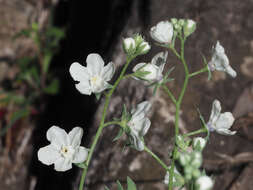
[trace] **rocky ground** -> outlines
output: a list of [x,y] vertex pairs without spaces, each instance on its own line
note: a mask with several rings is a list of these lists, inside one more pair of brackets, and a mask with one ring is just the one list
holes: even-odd
[[[149,29],[159,21],[174,17],[179,18],[190,18],[198,22],[196,33],[189,38],[186,44],[186,59],[191,72],[202,68],[201,53],[210,59],[212,46],[218,41],[224,46],[232,67],[237,71],[238,77],[233,79],[223,73],[214,72],[212,81],[207,81],[207,74],[191,79],[184,98],[180,118],[180,128],[181,132],[191,131],[200,127],[196,107],[200,109],[205,119],[208,120],[213,99],[219,99],[222,103],[223,111],[232,111],[236,119],[233,129],[238,131],[237,135],[229,137],[211,133],[210,142],[204,152],[204,167],[208,174],[212,175],[216,181],[214,189],[225,190],[234,190],[239,189],[252,190],[253,158],[253,81],[253,40],[252,36],[253,26],[253,0],[238,1],[228,0],[219,1],[189,0],[160,0],[152,1],[145,0],[120,2],[112,0],[107,8],[111,25],[108,25],[104,37],[104,41],[96,42],[93,49],[86,47],[75,53],[71,52],[68,60],[62,63],[65,70],[58,66],[52,68],[64,74],[71,62],[75,61],[74,55],[83,56],[83,61],[88,53],[95,51],[103,52],[108,61],[113,60],[119,69],[124,63],[124,55],[121,45],[121,38],[137,32],[143,34],[152,45],[152,49],[148,56],[139,58],[134,62],[148,61],[158,52],[163,50],[155,46],[149,36]],[[122,151],[124,138],[120,141],[112,143],[112,137],[118,132],[113,128],[108,128],[104,132],[94,155],[87,178],[88,189],[103,189],[105,184],[112,189],[115,189],[115,180],[125,181],[127,175],[136,181],[138,189],[153,190],[162,190],[166,188],[162,182],[165,174],[162,168],[146,153],[128,149]],[[70,178],[76,188],[80,175],[77,171],[64,174],[56,174],[52,172],[52,168],[46,168],[34,159],[38,145],[32,144],[41,140],[30,140],[34,137],[33,128],[42,126],[28,120],[23,122],[22,129],[17,134],[13,129],[12,134],[16,134],[17,138],[6,137],[1,139],[0,162],[0,189],[32,189],[55,189],[56,185],[50,184],[55,182],[61,189],[65,189],[61,183],[66,185],[64,181]],[[108,118],[117,117],[121,115],[122,102],[126,104],[129,108],[144,100],[150,100],[153,105],[150,114],[152,125],[145,140],[148,147],[169,164],[169,154],[172,148],[169,144],[173,141],[173,117],[175,113],[175,108],[164,92],[160,89],[156,95],[152,97],[152,90],[145,87],[139,81],[129,80],[121,83],[112,100],[109,110],[110,112]],[[48,7],[41,8],[37,1],[0,0],[0,56],[1,78],[11,77],[15,71],[13,61],[19,57],[33,53],[33,47],[28,40],[23,39],[13,42],[12,37],[21,29],[27,26],[34,20],[43,17]],[[168,85],[174,94],[178,94],[184,78],[183,68],[173,55],[169,54],[166,69],[176,65],[172,75],[176,80]],[[96,107],[86,109],[96,110],[86,134],[86,147],[95,133],[98,125],[103,104],[103,98]],[[60,94],[66,101],[74,97],[70,94],[75,94],[75,97],[81,99],[70,82],[66,82],[67,78],[62,77],[62,82],[68,83],[69,88],[62,88]],[[60,10],[68,10],[63,3],[70,5],[73,10],[78,3],[63,1],[55,6]],[[94,23],[88,22],[89,18],[84,17],[78,20],[79,25],[86,23],[86,27],[91,31]],[[64,123],[80,125],[82,124],[67,120],[63,114],[57,116]],[[43,135],[35,133],[36,139],[43,138],[46,130],[50,125],[44,126]],[[68,34],[63,47],[70,45],[72,35]],[[83,119],[84,115],[72,116],[80,121],[86,120],[85,127],[90,118]],[[126,11],[125,16],[119,18],[117,10]],[[96,101],[92,98],[84,101],[84,105]],[[65,110],[65,114],[69,113],[68,107],[60,108]],[[66,19],[69,26],[68,31],[73,29]],[[47,179],[51,178],[48,184],[44,184]],[[59,10],[58,15],[65,15]],[[67,55],[61,55],[62,50],[57,58]],[[73,102],[73,108],[78,102]],[[67,189],[73,184],[68,184]],[[87,54],[83,54],[84,49]],[[54,179],[54,174],[58,176]]]

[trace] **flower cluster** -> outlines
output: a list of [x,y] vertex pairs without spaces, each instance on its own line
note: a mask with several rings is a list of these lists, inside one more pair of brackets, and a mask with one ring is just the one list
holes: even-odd
[[123,48],[125,52],[128,56],[134,56],[132,57],[139,55],[145,54],[149,51],[151,47],[150,46],[142,37],[142,36],[137,34],[137,35],[134,36],[134,38],[129,37],[124,39],[123,42]]

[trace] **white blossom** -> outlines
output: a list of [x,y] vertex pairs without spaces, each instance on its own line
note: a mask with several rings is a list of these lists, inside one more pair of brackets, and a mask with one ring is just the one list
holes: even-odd
[[93,53],[88,55],[86,61],[87,63],[87,67],[85,67],[76,62],[72,63],[69,70],[71,75],[74,80],[79,82],[75,85],[75,86],[80,93],[88,95],[91,95],[91,93],[100,93],[106,89],[110,88],[110,84],[106,83],[111,80],[115,71],[115,67],[113,63],[111,62],[104,66],[104,62],[102,58],[99,54],[97,54]]
[[150,33],[151,37],[156,41],[160,43],[168,44],[171,43],[173,36],[173,25],[168,21],[161,21],[155,26],[151,28]]
[[[162,71],[163,73],[164,66],[165,66],[168,53],[166,52],[161,52],[154,56],[151,62],[152,63],[140,63],[136,65],[133,69],[133,72],[135,72],[138,70],[145,72],[149,72],[149,73],[145,75],[145,76],[141,78],[147,80],[150,82],[158,82],[162,80],[163,78]],[[135,79],[136,79],[138,80],[139,79],[135,77]]]
[[213,54],[211,60],[208,64],[208,68],[212,71],[216,70],[218,71],[222,71],[228,73],[230,76],[235,77],[236,77],[237,74],[230,65],[229,62],[229,60],[225,52],[224,48],[220,45],[219,40],[216,44],[215,48],[213,50]]
[[136,109],[132,109],[131,112],[131,118],[129,122],[126,124],[128,125],[130,130],[129,134],[128,134],[131,145],[136,149],[140,151],[144,150],[144,140],[143,138],[144,136],[147,132],[151,124],[150,120],[146,117],[147,113],[150,109],[151,105],[148,101],[145,101],[137,105]]
[[200,150],[203,150],[206,144],[206,140],[204,138],[200,137],[196,137],[193,139],[193,143],[192,144],[194,149],[200,148]]
[[221,106],[219,101],[218,100],[214,100],[212,107],[211,115],[207,124],[209,131],[215,131],[220,134],[225,135],[233,135],[237,132],[235,131],[230,131],[229,129],[232,125],[235,119],[234,118],[232,114],[232,113],[229,112],[221,113]]
[[196,185],[198,189],[199,190],[211,190],[211,189],[213,186],[213,182],[211,178],[207,176],[203,176],[199,177],[196,181]]
[[56,126],[53,126],[47,130],[47,139],[50,143],[50,144],[46,146],[39,149],[38,154],[38,158],[42,163],[46,165],[50,165],[54,164],[54,169],[57,171],[66,171],[72,168],[72,163],[80,163],[84,162],[87,158],[88,154],[88,150],[84,147],[80,146],[81,140],[83,133],[83,132],[82,128],[78,127],[73,128],[68,134],[62,129]]

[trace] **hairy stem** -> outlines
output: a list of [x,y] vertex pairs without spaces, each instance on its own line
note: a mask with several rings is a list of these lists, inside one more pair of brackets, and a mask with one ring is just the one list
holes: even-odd
[[168,95],[171,99],[174,104],[178,103],[177,102],[176,98],[174,96],[170,90],[168,89],[166,85],[162,85],[163,88]]
[[[185,40],[181,35],[179,36],[181,43],[181,48],[180,59],[184,67],[185,75],[185,77],[182,89],[181,90],[179,97],[176,103],[176,107],[175,122],[175,140],[179,133],[179,113],[183,97],[184,97],[185,91],[187,87],[189,79],[189,72],[188,67],[185,61],[184,54],[184,46]],[[174,147],[171,164],[170,173],[169,184],[168,189],[171,190],[172,190],[173,184],[174,171],[175,165],[175,161],[177,153],[178,150],[176,144],[176,140],[174,143]]]
[[144,150],[152,156],[166,171],[169,171],[169,169],[165,163],[156,155],[149,149],[148,149],[145,145]]

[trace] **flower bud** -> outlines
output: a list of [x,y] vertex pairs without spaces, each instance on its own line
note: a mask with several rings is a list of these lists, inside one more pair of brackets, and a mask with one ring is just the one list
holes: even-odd
[[211,190],[211,189],[213,186],[213,182],[211,178],[207,176],[202,176],[200,177],[196,180],[196,181],[195,185],[198,190]]
[[196,168],[199,168],[201,166],[202,162],[202,156],[200,152],[193,152],[192,156],[192,160],[191,165]]
[[206,144],[206,140],[204,138],[200,137],[197,137],[193,139],[193,141],[192,145],[194,150],[198,151],[202,151],[204,148]]
[[188,19],[184,24],[183,31],[184,29],[184,36],[187,37],[193,33],[196,29],[196,22],[190,19]]
[[143,41],[140,45],[141,50],[141,54],[146,54],[151,48],[151,47],[148,43],[148,42]]
[[181,153],[179,157],[179,162],[180,160],[181,165],[185,166],[186,165],[190,162],[191,159],[189,154],[185,153]]
[[134,39],[132,38],[125,38],[123,42],[123,46],[125,53],[129,54],[130,52],[134,52],[136,47],[136,44]]

